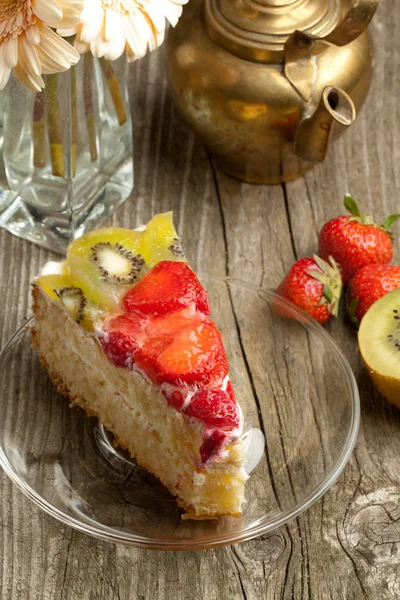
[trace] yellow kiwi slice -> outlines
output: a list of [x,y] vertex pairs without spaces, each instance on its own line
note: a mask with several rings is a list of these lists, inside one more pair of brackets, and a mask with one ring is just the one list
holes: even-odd
[[391,402],[400,407],[400,288],[389,293],[373,304],[362,319],[358,335],[358,341],[361,354],[373,381],[379,392]]
[[157,214],[143,229],[143,234],[142,255],[148,267],[151,268],[160,261],[169,260],[186,261],[179,241],[177,233],[173,224],[173,212]]
[[85,293],[107,312],[112,313],[117,311],[120,305],[122,296],[144,275],[146,271],[162,260],[184,260],[183,255],[172,219],[172,213],[157,214],[148,224],[135,230],[131,230],[118,227],[103,228],[89,232],[71,243],[67,250],[67,263],[71,278],[72,285],[83,289]]
[[85,292],[82,288],[74,286],[70,276],[67,274],[45,274],[40,276],[36,279],[36,283],[42,290],[55,303],[61,305],[70,317],[74,321],[86,329],[92,330],[95,321],[104,317],[104,315],[96,303],[90,300]]
[[91,328],[108,314],[113,314],[120,310],[122,296],[150,269],[161,260],[185,260],[172,219],[172,212],[156,215],[149,223],[134,230],[117,227],[104,228],[92,231],[75,240],[68,246],[66,261],[57,266],[56,272],[44,272],[36,281],[40,288],[55,302],[61,304],[72,319],[85,328]]

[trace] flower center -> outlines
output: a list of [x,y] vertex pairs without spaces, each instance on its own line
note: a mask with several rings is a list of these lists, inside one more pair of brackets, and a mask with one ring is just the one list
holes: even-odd
[[0,43],[7,41],[11,38],[19,35],[28,27],[36,22],[36,17],[33,12],[32,4],[32,0],[0,0]]
[[102,5],[104,10],[109,9],[123,14],[125,13],[129,13],[138,8],[145,8],[148,4],[148,0],[101,0]]

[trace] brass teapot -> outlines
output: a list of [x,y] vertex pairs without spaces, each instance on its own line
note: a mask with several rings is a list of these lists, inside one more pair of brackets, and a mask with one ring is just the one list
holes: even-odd
[[177,27],[170,31],[167,44],[168,78],[174,100],[183,118],[209,149],[222,169],[229,174],[246,182],[275,184],[296,179],[325,158],[331,137],[339,137],[354,120],[367,95],[372,71],[372,46],[367,27],[375,12],[380,0],[190,0]]

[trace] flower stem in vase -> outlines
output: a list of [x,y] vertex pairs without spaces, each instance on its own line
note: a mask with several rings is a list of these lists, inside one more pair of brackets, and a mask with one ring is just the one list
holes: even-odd
[[33,109],[33,125],[32,129],[33,143],[33,163],[35,168],[44,168],[46,164],[46,130],[45,119],[46,95],[43,91],[35,94]]
[[97,160],[98,156],[95,121],[94,115],[93,104],[92,84],[93,82],[93,57],[90,51],[84,55],[83,74],[83,91],[85,115],[87,129],[88,133],[91,161],[94,162]]
[[72,172],[72,176],[75,177],[76,173],[77,149],[78,124],[77,109],[77,94],[76,73],[75,66],[71,66],[71,116],[72,120],[71,127],[71,136],[72,140],[71,147]]
[[125,123],[127,119],[124,105],[119,85],[112,66],[110,62],[103,58],[99,58],[100,65],[106,80],[107,85],[112,97],[118,120],[118,121],[121,126]]
[[57,92],[58,84],[58,74],[52,74],[47,77],[46,91],[47,95],[47,115],[48,131],[52,168],[52,172],[54,176],[64,177],[64,168],[62,140],[61,126],[59,116]]

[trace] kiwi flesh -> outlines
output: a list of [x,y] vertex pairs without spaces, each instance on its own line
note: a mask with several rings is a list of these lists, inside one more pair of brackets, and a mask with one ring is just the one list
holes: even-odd
[[119,243],[112,244],[107,241],[105,242],[100,242],[91,248],[92,252],[91,259],[97,266],[102,276],[103,280],[124,285],[132,285],[139,277],[145,266],[145,263],[141,254],[134,255],[132,252],[126,249]]
[[379,392],[389,401],[400,407],[400,288],[389,293],[373,304],[362,319],[358,335],[359,348],[363,359],[369,371],[371,377]]
[[55,290],[54,290],[66,311],[73,320],[81,325],[85,318],[85,310],[87,301],[81,288],[70,286]]

